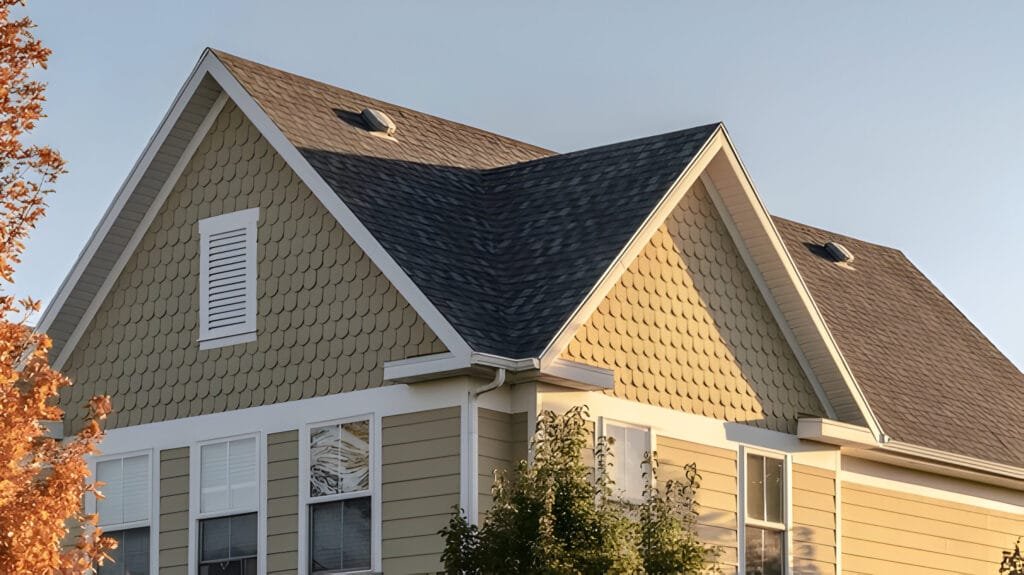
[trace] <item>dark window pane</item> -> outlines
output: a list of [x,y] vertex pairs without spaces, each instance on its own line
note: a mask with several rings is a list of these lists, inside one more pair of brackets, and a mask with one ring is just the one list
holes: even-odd
[[118,543],[118,548],[109,553],[112,560],[108,560],[104,565],[97,570],[98,575],[149,575],[149,527],[142,527],[128,530],[105,532],[105,536],[112,538]]
[[765,519],[772,522],[783,523],[784,478],[783,471],[783,461],[779,459],[765,458],[765,499],[766,515]]
[[208,519],[200,522],[200,561],[209,561],[224,560],[229,557],[229,548],[230,526],[229,518]]
[[750,454],[747,457],[746,479],[747,505],[747,517],[760,520],[765,520],[765,499],[764,488],[765,458],[762,456]]
[[345,541],[343,547],[343,566],[348,569],[356,568],[369,569],[370,565],[370,498],[360,498],[346,501],[343,517]]
[[249,575],[255,573],[255,563],[257,551],[257,513],[209,519],[200,522],[200,575]]
[[745,569],[746,575],[783,575],[783,566],[784,532],[748,526],[745,530],[746,544],[746,564]]
[[310,569],[312,573],[328,573],[334,571],[347,571],[368,570],[370,566],[370,549],[371,523],[370,498],[366,497],[313,505],[310,507],[311,545]]
[[257,552],[257,514],[252,514],[231,517],[230,544],[230,555],[233,557],[239,557],[256,556]]
[[311,507],[311,548],[311,570],[315,573],[322,571],[336,570],[341,568],[341,546],[343,538],[342,502],[315,505]]

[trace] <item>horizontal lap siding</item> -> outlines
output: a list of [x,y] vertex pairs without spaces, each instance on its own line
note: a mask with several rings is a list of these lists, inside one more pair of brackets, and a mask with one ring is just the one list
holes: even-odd
[[941,500],[844,482],[842,486],[842,527],[844,572],[848,574],[899,573],[907,575],[978,574],[997,573],[1003,550],[1012,550],[1017,537],[1024,532],[1024,515],[1014,515]]
[[794,573],[801,574],[832,575],[836,573],[835,528],[835,472],[803,465],[794,464],[792,470],[792,503],[793,525],[792,533]]
[[418,573],[433,573],[441,570],[440,556],[443,543],[438,531],[447,524],[453,510],[460,502],[460,409],[455,407],[446,408],[386,417],[382,420],[382,554],[384,572],[389,574]]
[[491,491],[494,481],[495,472],[501,472],[507,477],[527,455],[527,413],[511,414],[480,408],[478,418],[478,429],[479,439],[478,458],[479,462],[478,471],[479,516],[481,520],[492,505]]
[[684,465],[694,462],[701,477],[697,498],[700,508],[700,516],[698,520],[698,532],[702,541],[719,547],[722,553],[719,559],[723,572],[730,573],[735,571],[737,563],[737,458],[735,452],[666,437],[658,436],[656,448],[659,460],[658,479],[664,481],[683,477]]
[[160,517],[159,530],[159,575],[187,575],[188,571],[189,484],[189,448],[184,447],[160,451],[159,511]]
[[298,513],[299,509],[298,494],[298,430],[269,434],[267,441],[267,573],[271,575],[296,575],[298,567]]

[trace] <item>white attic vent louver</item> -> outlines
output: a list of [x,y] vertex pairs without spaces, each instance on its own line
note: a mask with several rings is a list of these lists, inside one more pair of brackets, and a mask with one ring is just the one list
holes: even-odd
[[199,220],[200,248],[200,333],[199,337],[200,349],[208,349],[255,340],[256,322],[256,262],[257,251],[256,232],[259,208],[254,208]]
[[384,112],[371,108],[364,108],[360,114],[372,132],[380,132],[388,136],[393,135],[396,130],[396,124]]
[[852,252],[847,248],[836,242],[830,241],[825,244],[824,247],[830,258],[834,261],[840,263],[851,263],[855,258]]

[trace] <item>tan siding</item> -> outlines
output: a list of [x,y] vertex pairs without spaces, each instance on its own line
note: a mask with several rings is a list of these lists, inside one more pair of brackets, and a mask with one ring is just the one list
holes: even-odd
[[659,460],[658,477],[659,481],[682,478],[685,465],[695,462],[701,481],[697,499],[700,506],[700,516],[698,522],[698,532],[703,542],[718,546],[722,551],[720,562],[723,572],[729,573],[734,572],[737,564],[737,498],[738,490],[737,457],[734,451],[720,449],[663,436],[658,436],[656,448]]
[[478,452],[479,466],[479,515],[481,520],[492,504],[491,490],[493,485],[495,471],[507,474],[515,470],[519,462],[526,459],[528,441],[527,416],[525,412],[511,414],[480,408],[478,420],[479,444]]
[[296,575],[298,566],[298,514],[299,510],[298,495],[298,431],[288,431],[267,435],[267,573],[275,575]]
[[189,490],[189,448],[184,447],[160,451],[159,536],[158,548],[159,556],[159,575],[187,575],[188,563]]
[[583,327],[579,329],[562,357],[616,371],[614,396],[721,419],[741,422],[795,434],[797,414],[825,415],[816,396],[703,186],[699,183],[692,188]]
[[[301,182],[235,105],[229,102],[200,146],[69,358],[64,370],[76,383],[61,399],[67,412],[66,433],[71,433],[83,419],[80,407],[93,395],[110,394],[114,405],[107,427],[112,428],[219,412],[382,385],[383,362],[445,350],[435,335],[325,208]],[[198,350],[198,219],[257,206],[260,210],[258,229],[258,337],[256,342],[204,351]]]
[[794,463],[792,470],[792,502],[793,524],[792,530],[794,574],[811,574],[830,575],[836,573],[835,530],[835,472]]
[[437,533],[447,522],[454,508],[460,503],[460,407],[446,408],[386,417],[382,421],[382,555],[384,572],[389,574],[438,572],[441,568],[440,559],[442,540]]
[[1014,515],[936,499],[843,482],[842,487],[842,512],[843,564],[845,573],[961,574],[997,573],[1002,551],[1011,550],[1017,537],[1024,532],[1024,515]]

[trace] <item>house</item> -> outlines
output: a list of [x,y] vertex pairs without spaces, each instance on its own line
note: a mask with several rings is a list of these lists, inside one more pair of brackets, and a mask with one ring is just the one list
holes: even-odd
[[120,539],[119,562],[102,573],[425,573],[440,570],[441,528],[456,505],[477,518],[489,508],[491,473],[523,459],[538,412],[587,404],[597,433],[616,437],[617,489],[628,498],[643,488],[637,459],[656,449],[664,478],[695,461],[702,475],[700,535],[721,548],[726,573],[996,573],[1003,554],[1024,531],[1024,377],[899,251],[768,215],[720,123],[562,155],[208,49],[196,66],[40,322],[53,339],[52,360],[76,382],[62,398],[68,434],[80,423],[86,398],[109,393],[115,407],[95,470],[108,497],[97,504],[105,529]]

